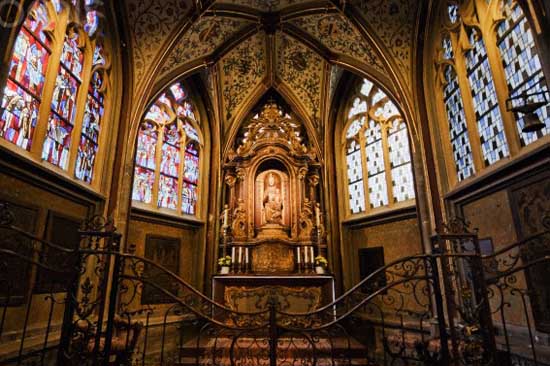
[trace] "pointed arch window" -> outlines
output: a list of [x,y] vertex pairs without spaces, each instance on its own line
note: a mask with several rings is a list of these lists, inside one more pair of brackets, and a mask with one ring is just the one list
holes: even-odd
[[109,100],[109,71],[104,40],[105,28],[100,16],[103,11],[101,0],[75,0],[70,3],[53,0],[37,0],[31,7],[15,41],[7,83],[4,89],[0,122],[0,137],[25,151],[24,155],[31,159],[48,162],[49,166],[61,173],[99,188],[100,182],[94,179],[94,170],[98,164],[97,158],[101,148],[101,126]]
[[[520,5],[514,1],[506,0],[503,5],[503,12],[505,16],[505,20],[501,22],[497,30],[497,41],[506,77],[510,97],[517,97],[524,93],[532,94],[539,93],[548,93],[548,89],[542,68],[541,62],[536,48],[532,30]],[[545,128],[538,132],[526,133],[521,132],[524,126],[523,116],[518,116],[516,125],[520,140],[521,146],[525,146],[550,133],[550,105],[546,105],[535,112],[545,124]],[[541,95],[537,94],[532,101],[537,102],[541,101]]]
[[[441,39],[436,65],[443,106],[446,115],[449,147],[454,161],[457,183],[468,178],[503,159],[518,155],[521,148],[547,135],[550,130],[550,106],[546,104],[535,112],[546,125],[541,131],[530,133],[521,132],[524,126],[523,115],[515,115],[507,110],[504,101],[525,94],[539,93],[531,102],[538,102],[545,98],[540,93],[545,93],[550,100],[547,84],[529,23],[520,5],[514,0],[469,0],[458,5],[456,1],[450,0],[444,10]],[[467,23],[461,20],[467,18]]]
[[28,151],[31,149],[38,118],[45,82],[47,68],[51,52],[51,42],[47,32],[55,27],[55,23],[51,19],[47,5],[38,1],[31,9],[28,16],[22,26],[15,43],[10,66],[7,84],[5,88],[2,103],[2,115],[0,121],[0,136],[7,140]]
[[151,106],[140,126],[137,142],[133,191],[132,197],[134,202],[134,206],[157,210],[166,210],[180,214],[189,215],[197,215],[197,209],[199,192],[201,137],[199,123],[196,119],[193,106],[183,85],[179,82],[170,86]]
[[351,214],[355,214],[372,211],[381,207],[391,207],[401,202],[409,201],[415,198],[411,158],[407,126],[397,107],[381,89],[369,80],[364,79],[358,94],[353,97],[353,102],[347,114],[347,121],[345,131],[345,152],[347,167],[347,183],[349,196],[348,205]]

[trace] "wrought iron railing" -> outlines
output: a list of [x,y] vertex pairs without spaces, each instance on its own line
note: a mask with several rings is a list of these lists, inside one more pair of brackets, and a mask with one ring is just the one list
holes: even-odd
[[[242,365],[331,365],[485,365],[546,364],[537,340],[541,332],[533,322],[533,303],[536,290],[527,285],[528,272],[549,264],[550,232],[546,231],[499,250],[488,256],[481,255],[477,235],[455,225],[433,238],[433,253],[402,258],[379,269],[330,304],[308,313],[290,313],[282,311],[274,295],[264,310],[255,312],[237,312],[208,298],[179,276],[148,259],[121,251],[119,234],[110,222],[97,217],[84,224],[80,232],[82,241],[68,249],[40,239],[13,226],[13,218],[5,204],[0,206],[0,365]],[[25,288],[20,282],[36,284],[39,276],[51,279],[47,293],[35,293],[35,285]],[[143,299],[144,291],[160,293],[166,304],[147,304]],[[520,327],[524,333],[525,351],[515,341]],[[514,319],[514,334],[510,329],[510,315],[522,314],[522,318]]]

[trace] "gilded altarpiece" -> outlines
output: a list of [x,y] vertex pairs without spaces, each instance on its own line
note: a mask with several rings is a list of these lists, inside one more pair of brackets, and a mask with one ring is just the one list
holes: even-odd
[[[245,121],[232,149],[225,160],[224,169],[226,187],[225,198],[225,209],[221,216],[222,224],[222,241],[220,245],[220,255],[232,257],[232,272],[223,280],[217,275],[219,283],[227,282],[227,277],[232,277],[232,286],[225,288],[223,296],[219,293],[215,297],[222,298],[232,307],[250,309],[251,304],[238,302],[253,300],[261,308],[267,294],[285,299],[290,294],[304,293],[299,310],[316,308],[325,298],[329,301],[332,295],[321,294],[321,288],[332,288],[319,283],[319,276],[308,287],[308,278],[314,278],[314,256],[326,255],[326,244],[324,240],[324,221],[322,217],[320,191],[320,164],[302,123],[275,103],[267,102],[258,113]],[[263,280],[266,276],[277,279],[267,289]],[[301,278],[301,288],[292,285],[297,278]],[[247,296],[235,296],[235,288]],[[333,277],[324,275],[325,282],[331,282]],[[239,286],[239,278],[246,282],[246,286]]]

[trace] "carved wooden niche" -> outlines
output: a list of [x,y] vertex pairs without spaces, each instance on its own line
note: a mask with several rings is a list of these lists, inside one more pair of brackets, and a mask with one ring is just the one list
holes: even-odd
[[249,242],[267,239],[279,239],[292,242],[309,241],[311,235],[301,235],[304,218],[304,209],[311,208],[313,202],[318,202],[318,197],[311,197],[310,181],[309,177],[316,174],[319,165],[316,155],[310,145],[303,124],[276,104],[268,101],[259,113],[246,121],[236,141],[234,149],[229,154],[224,166],[228,191],[226,203],[232,215],[230,224],[234,240],[238,242]]

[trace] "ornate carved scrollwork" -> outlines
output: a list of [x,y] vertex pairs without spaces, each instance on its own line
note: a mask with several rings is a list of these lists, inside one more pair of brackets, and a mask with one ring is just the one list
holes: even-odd
[[299,217],[299,237],[306,240],[310,238],[313,228],[313,209],[311,201],[307,198],[305,198],[302,210]]

